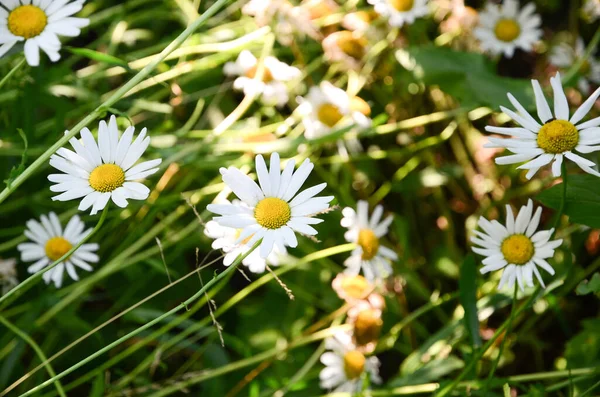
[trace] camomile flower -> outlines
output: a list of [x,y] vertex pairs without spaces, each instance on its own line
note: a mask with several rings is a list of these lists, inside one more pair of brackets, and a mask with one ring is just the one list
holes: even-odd
[[[212,220],[206,223],[204,234],[213,239],[212,249],[221,249],[225,254],[223,262],[224,266],[230,266],[238,256],[246,253],[251,247],[246,243],[250,240],[250,236],[241,242],[237,241],[243,229],[239,229],[223,226]],[[242,264],[248,267],[251,272],[256,273],[262,273],[265,271],[267,264],[275,266],[279,265],[280,261],[280,256],[287,254],[286,246],[275,244],[271,253],[266,259],[262,258],[257,250],[252,251],[247,257],[243,259]],[[235,200],[231,203],[227,200],[222,204],[228,204],[244,206],[239,200]]]
[[368,302],[364,301],[354,307],[348,313],[347,322],[353,326],[353,330],[351,334],[353,343],[362,352],[373,352],[375,348],[380,335],[383,324],[381,309],[372,307]]
[[134,166],[146,150],[150,142],[150,137],[146,137],[146,127],[133,141],[134,127],[128,127],[120,138],[115,116],[111,116],[108,124],[104,121],[100,121],[98,133],[98,145],[89,129],[85,128],[81,130],[82,142],[74,138],[69,141],[76,152],[63,148],[59,149],[50,159],[50,165],[65,174],[50,174],[47,179],[56,184],[50,187],[51,192],[63,192],[51,199],[65,201],[82,198],[78,210],[85,211],[91,207],[92,216],[103,209],[111,199],[118,207],[125,208],[128,204],[128,199],[145,200],[151,191],[143,184],[135,181],[153,174],[158,170],[157,166],[161,163],[161,159],[146,161]]
[[307,158],[294,173],[295,161],[292,159],[287,161],[284,171],[280,172],[280,159],[278,153],[271,153],[269,171],[261,154],[255,157],[256,169],[259,185],[235,167],[221,168],[220,172],[224,182],[245,205],[223,204],[211,204],[207,206],[208,210],[221,216],[212,219],[222,226],[242,229],[236,242],[242,242],[251,247],[262,238],[259,251],[262,258],[267,258],[275,246],[280,247],[297,247],[297,239],[294,232],[310,236],[316,235],[318,231],[310,225],[321,223],[322,219],[314,218],[314,216],[328,210],[333,196],[314,197],[328,185],[323,183],[298,192],[315,166]]
[[600,93],[599,88],[569,117],[569,105],[560,81],[560,73],[554,77],[550,79],[554,94],[554,114],[548,104],[537,80],[532,80],[533,87],[536,100],[537,112],[541,124],[529,114],[521,104],[509,92],[508,97],[516,111],[501,107],[502,111],[521,127],[502,127],[486,126],[486,131],[515,137],[510,139],[494,138],[489,138],[490,143],[484,146],[490,148],[506,148],[514,154],[507,156],[496,158],[496,164],[512,164],[527,161],[518,169],[528,169],[526,176],[529,180],[540,168],[551,163],[553,175],[557,177],[561,175],[561,166],[565,157],[574,162],[583,170],[593,175],[600,176],[598,172],[591,168],[596,164],[575,153],[575,151],[585,154],[600,150],[600,139],[599,135],[600,117],[581,123],[581,121],[593,106]]
[[354,99],[345,91],[332,85],[331,83],[324,81],[317,87],[311,87],[306,97],[302,99],[299,112],[304,115],[303,122],[305,129],[305,137],[309,139],[315,139],[326,135],[335,130],[354,124],[362,128],[368,128],[371,124],[371,120],[357,106],[358,101],[362,101],[368,108],[368,105],[361,99]]
[[390,25],[394,27],[401,27],[406,24],[412,24],[418,18],[424,17],[429,14],[428,0],[368,0],[368,2],[374,6],[375,11],[384,17],[388,18]]
[[[23,234],[32,241],[20,244],[16,247],[21,253],[21,260],[34,263],[28,267],[27,272],[36,273],[59,259],[91,232],[91,229],[84,230],[85,226],[77,215],[73,216],[63,230],[60,222],[55,212],[51,212],[47,215],[41,215],[41,223],[33,219],[26,222],[27,228]],[[99,259],[95,252],[100,247],[95,243],[88,243],[82,245],[66,259],[50,270],[43,274],[44,281],[48,284],[52,281],[58,289],[62,286],[64,270],[74,281],[79,279],[75,267],[88,271],[94,270],[88,263],[96,263]]]
[[500,54],[502,53],[508,57],[512,57],[516,49],[519,48],[525,51],[531,51],[534,45],[540,38],[542,34],[542,30],[540,29],[541,19],[539,15],[535,14],[535,6],[532,1],[519,10],[519,4],[517,0],[504,0],[502,5],[494,4],[489,1],[479,16],[479,26],[474,30],[474,34],[480,42],[482,49],[493,54]]
[[224,67],[224,73],[229,76],[240,76],[234,80],[234,89],[243,91],[245,95],[259,95],[264,104],[270,105],[283,106],[289,101],[289,89],[286,83],[300,77],[301,73],[299,69],[288,65],[271,56],[266,57],[264,61],[264,68],[262,80],[256,80],[255,76],[258,68],[257,64],[257,60],[251,52],[244,50],[240,54],[235,62],[228,62]]
[[18,284],[16,264],[17,260],[13,258],[9,259],[0,259],[0,286],[3,294],[5,294],[11,289]]
[[[553,48],[549,58],[551,64],[560,68],[568,69],[580,59],[584,57],[585,51],[585,45],[582,38],[579,37],[574,47],[568,43],[563,42]],[[588,93],[590,89],[590,82],[597,84],[600,83],[600,63],[592,57],[585,60],[579,71],[580,77],[578,81],[578,87],[581,92]]]
[[354,32],[343,30],[329,34],[322,43],[326,59],[330,62],[338,62],[348,69],[359,69],[362,64],[363,59],[368,50],[369,43],[362,32]]
[[349,334],[340,332],[325,340],[325,347],[328,350],[321,355],[320,360],[326,367],[319,374],[321,388],[326,389],[333,389],[334,392],[356,393],[362,390],[364,378],[368,376],[371,383],[380,384],[382,381],[379,374],[380,361],[375,357],[366,357],[361,351],[357,350]]
[[596,21],[600,16],[600,0],[585,0],[583,6],[581,10],[581,14],[591,23]]
[[562,240],[550,240],[555,229],[537,231],[543,209],[539,206],[535,212],[531,198],[527,205],[521,207],[515,219],[511,207],[507,205],[506,226],[495,220],[489,221],[481,216],[478,223],[484,232],[474,230],[475,236],[471,238],[472,242],[480,247],[472,247],[474,252],[486,257],[482,262],[484,267],[479,270],[483,274],[504,268],[499,285],[499,289],[505,285],[510,289],[514,287],[515,279],[522,291],[525,284],[532,287],[534,274],[542,286],[544,285],[538,266],[553,276],[556,272],[546,260],[554,256],[554,250],[562,244]]
[[24,50],[27,63],[31,66],[38,66],[40,59],[40,49],[46,53],[53,63],[60,59],[59,51],[61,46],[58,36],[74,37],[79,35],[81,28],[88,26],[90,19],[71,17],[82,9],[85,0],[1,0],[0,5],[0,58],[4,55],[17,43],[24,42]]
[[341,23],[344,28],[353,31],[362,32],[366,32],[372,29],[374,22],[378,19],[379,14],[373,10],[360,10],[355,12],[347,13],[344,16]]
[[392,214],[382,221],[383,209],[381,205],[376,206],[369,221],[368,204],[366,201],[360,200],[357,206],[357,211],[349,207],[344,208],[342,212],[344,216],[340,224],[348,229],[344,236],[348,242],[357,244],[357,248],[352,251],[351,255],[344,263],[347,268],[345,273],[356,275],[362,270],[367,280],[371,281],[377,279],[386,277],[392,273],[392,268],[389,261],[397,260],[397,254],[392,250],[380,244],[380,239],[387,234],[389,226],[393,219]]

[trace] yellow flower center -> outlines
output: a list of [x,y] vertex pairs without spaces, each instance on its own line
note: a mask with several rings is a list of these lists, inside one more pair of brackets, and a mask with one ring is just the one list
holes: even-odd
[[363,374],[366,359],[362,353],[355,350],[346,353],[343,358],[344,364],[344,371],[348,379],[355,379],[361,376],[362,372]]
[[102,193],[111,192],[122,186],[125,181],[125,174],[122,168],[114,164],[104,164],[95,168],[91,173],[89,179],[90,186],[95,190]]
[[368,43],[366,39],[361,37],[356,37],[352,32],[348,31],[342,31],[337,33],[337,44],[342,51],[347,55],[353,58],[358,59],[362,59],[366,52],[366,47]]
[[337,106],[330,103],[325,103],[318,108],[317,115],[318,119],[324,124],[330,128],[334,126],[341,120],[343,116]]
[[515,234],[504,239],[501,245],[501,251],[508,263],[518,265],[524,265],[534,256],[534,246],[530,238],[522,234]]
[[414,4],[414,0],[389,0],[389,2],[393,8],[400,12],[405,12],[409,11],[413,8]]
[[511,42],[515,40],[519,36],[521,32],[521,28],[515,20],[511,19],[500,19],[497,23],[495,27],[494,32],[496,36],[500,41],[507,42]]
[[354,337],[358,345],[365,345],[378,339],[383,323],[379,313],[374,310],[368,309],[360,312],[357,316],[354,325]]
[[36,6],[32,5],[22,5],[11,11],[7,19],[8,28],[12,34],[29,39],[40,35],[44,30],[47,24],[47,17],[43,10]]
[[258,224],[268,229],[277,229],[287,224],[291,217],[291,209],[288,203],[281,199],[273,197],[267,197],[260,201],[255,207],[254,214],[256,220]]
[[544,124],[538,132],[537,139],[538,146],[546,152],[555,154],[569,151],[575,148],[579,141],[579,135],[578,131],[574,125],[568,121],[564,120],[554,120]]
[[[270,70],[266,67],[264,67],[262,79],[263,82],[267,83],[273,81],[273,76]],[[251,78],[253,79],[256,75],[258,67],[258,65],[256,65],[252,67],[246,72],[246,77]]]
[[375,234],[371,229],[361,229],[359,232],[357,244],[361,246],[362,250],[362,259],[366,260],[370,260],[377,254],[379,247],[379,240]]
[[366,278],[360,275],[354,276],[347,276],[342,279],[341,286],[342,290],[349,296],[356,299],[362,299],[371,291],[372,287],[370,283],[366,279]]
[[71,249],[73,245],[69,241],[62,237],[53,237],[46,242],[45,248],[46,256],[53,261],[55,261],[59,259]]

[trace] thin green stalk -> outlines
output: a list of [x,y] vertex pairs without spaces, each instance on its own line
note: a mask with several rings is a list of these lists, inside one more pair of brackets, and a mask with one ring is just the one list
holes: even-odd
[[556,233],[556,230],[560,223],[564,210],[566,204],[567,186],[567,171],[565,162],[563,161],[561,168],[562,180],[563,178],[562,187],[563,187],[561,201],[559,209],[557,213],[556,218],[553,224],[554,233]]
[[179,311],[185,308],[201,296],[211,287],[226,275],[235,270],[240,263],[244,259],[260,245],[263,239],[259,239],[246,253],[237,257],[235,261],[225,270],[216,276],[207,283],[197,292],[191,297],[174,308],[140,327],[134,330],[99,350],[57,375],[21,395],[23,397],[31,395],[39,391],[55,381],[62,378],[89,362],[129,339],[167,318],[175,314]]
[[16,295],[19,291],[28,289],[34,283],[41,278],[44,273],[55,267],[74,253],[77,249],[91,238],[101,227],[107,215],[109,206],[107,205],[103,211],[98,222],[91,232],[87,235],[60,258],[38,272],[34,274],[12,289],[6,294],[0,298],[0,304],[8,300],[9,297]]
[[105,111],[116,103],[132,89],[150,75],[159,64],[172,52],[176,49],[193,33],[230,0],[218,0],[210,7],[198,18],[192,23],[150,63],[116,91],[110,97],[76,125],[66,134],[39,157],[16,178],[12,183],[10,187],[6,187],[0,194],[0,204],[32,175],[40,167],[48,160],[51,155],[64,145],[82,129],[102,115]]
[[[25,333],[23,332],[17,327],[2,316],[0,314],[0,323],[1,323],[31,346],[43,364],[45,362],[45,367],[48,373],[52,377],[56,375],[56,374],[51,365],[48,361],[44,353],[37,343]],[[54,383],[58,393],[62,397],[66,397],[64,390],[59,380],[56,380]]]
[[498,366],[504,349],[505,344],[508,338],[514,318],[517,299],[518,284],[519,283],[515,282],[512,302],[510,315],[508,321],[507,329],[503,339],[499,347],[498,355],[495,360],[489,373],[483,389],[485,394]]
[[598,28],[594,35],[588,44],[586,49],[584,55],[574,63],[566,73],[563,80],[565,85],[569,84],[573,78],[577,75],[584,63],[590,58],[600,42],[600,28]]
[[12,76],[14,74],[18,71],[25,62],[26,60],[24,56],[23,59],[4,76],[0,82],[0,90],[3,86]]

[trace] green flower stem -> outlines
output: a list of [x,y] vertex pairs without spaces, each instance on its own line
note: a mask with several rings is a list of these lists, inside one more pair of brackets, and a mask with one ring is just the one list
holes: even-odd
[[564,85],[568,85],[576,76],[585,62],[590,58],[600,42],[600,28],[598,28],[594,35],[588,44],[586,49],[584,55],[574,63],[566,73],[563,79]]
[[[0,322],[19,337],[29,344],[44,365],[49,375],[52,377],[56,375],[51,365],[48,361],[43,351],[33,339],[23,332],[16,326],[0,315]],[[62,397],[66,397],[65,392],[59,380],[56,380],[54,383],[58,393]]]
[[2,88],[5,83],[9,81],[13,74],[14,74],[24,65],[26,60],[24,56],[23,59],[4,76],[0,82],[0,89]]
[[565,162],[563,161],[561,168],[561,173],[563,181],[561,186],[563,187],[561,201],[560,206],[553,224],[554,234],[556,233],[556,230],[560,223],[564,210],[566,204],[567,186],[567,171]]
[[87,235],[60,258],[48,266],[39,271],[28,278],[14,288],[8,291],[9,292],[0,298],[0,304],[4,304],[6,305],[9,298],[13,299],[16,298],[17,294],[23,292],[29,288],[38,280],[42,277],[42,275],[65,260],[71,255],[82,245],[90,239],[101,227],[106,217],[109,206],[107,205],[103,211],[99,220],[95,227]]
[[39,157],[20,175],[12,182],[11,186],[4,189],[0,194],[0,204],[32,175],[40,167],[48,160],[51,155],[64,145],[82,129],[98,118],[110,107],[116,103],[138,84],[151,74],[156,68],[169,54],[182,45],[183,42],[197,29],[201,26],[220,9],[231,0],[218,0],[210,7],[198,18],[192,23],[152,61],[113,94],[103,103],[77,124],[66,134]]
[[259,239],[246,253],[237,257],[235,261],[226,269],[208,282],[197,292],[191,297],[174,308],[140,327],[134,330],[99,350],[57,375],[21,395],[23,397],[31,395],[39,391],[55,381],[55,380],[60,379],[115,347],[154,325],[184,309],[189,305],[200,297],[212,286],[228,274],[234,271],[244,258],[245,258],[259,246],[263,239]]

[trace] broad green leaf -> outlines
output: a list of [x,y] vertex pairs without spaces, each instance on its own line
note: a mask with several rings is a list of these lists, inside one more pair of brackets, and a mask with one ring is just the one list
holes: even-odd
[[479,323],[477,309],[476,291],[477,287],[477,275],[476,262],[473,255],[469,254],[464,260],[461,266],[460,271],[459,287],[460,295],[460,301],[464,309],[464,318],[463,316],[464,325],[470,336],[473,348],[477,348],[481,346],[481,338],[479,332]]
[[459,100],[463,106],[473,106],[488,105],[495,109],[502,105],[508,106],[510,103],[507,98],[507,93],[511,93],[527,108],[534,108],[535,102],[531,85],[529,80],[504,77],[496,75],[494,64],[483,54],[472,53],[457,51],[443,47],[425,46],[423,47],[412,47],[397,52],[396,57],[403,66],[412,71],[415,77],[428,85],[437,85],[444,91]]
[[[586,225],[595,228],[600,228],[600,180],[596,176],[586,174],[584,175],[569,175],[567,182],[566,200],[564,210],[564,214],[569,216],[571,222]],[[558,210],[561,204],[563,192],[563,184],[561,183],[550,188],[540,193],[537,197],[545,206]]]
[[105,63],[111,65],[120,66],[124,68],[128,71],[131,71],[131,69],[126,62],[114,56],[107,54],[88,49],[83,48],[79,48],[67,47],[70,52],[76,55],[82,56],[97,62],[101,63]]
[[589,281],[587,280],[582,281],[577,287],[576,292],[579,295],[584,295],[592,293],[600,293],[600,273],[596,272]]

